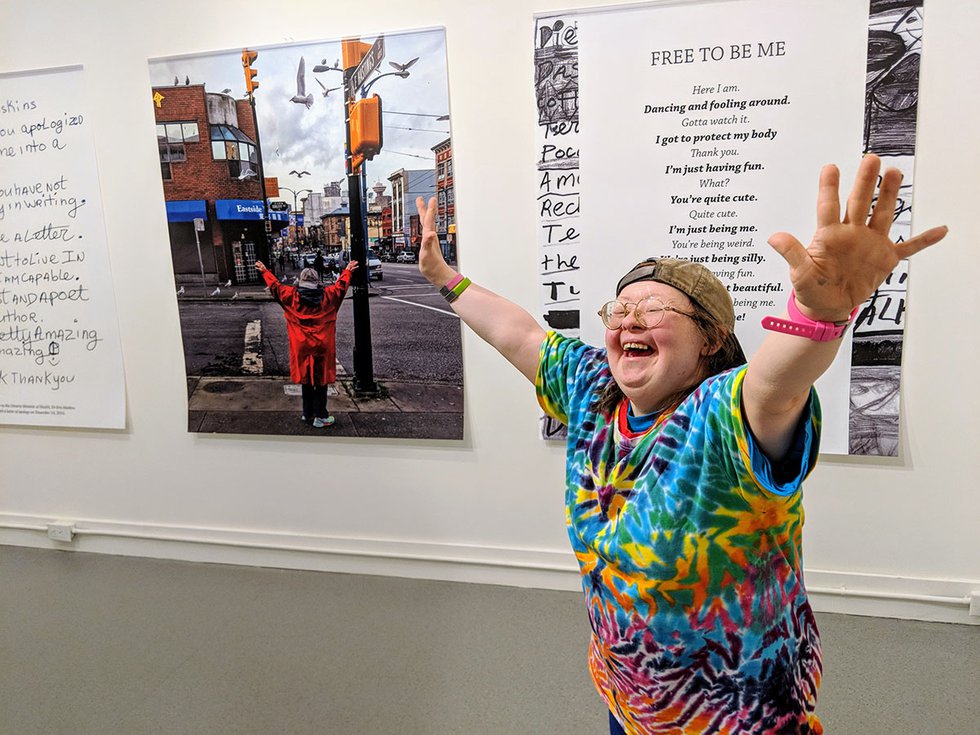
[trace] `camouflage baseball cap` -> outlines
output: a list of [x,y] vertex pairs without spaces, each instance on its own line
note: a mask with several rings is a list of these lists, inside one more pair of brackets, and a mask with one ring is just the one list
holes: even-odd
[[674,258],[649,258],[639,263],[620,279],[616,289],[617,297],[626,286],[639,281],[655,281],[671,286],[683,292],[699,304],[718,322],[734,332],[735,317],[732,299],[725,287],[712,271],[701,264]]

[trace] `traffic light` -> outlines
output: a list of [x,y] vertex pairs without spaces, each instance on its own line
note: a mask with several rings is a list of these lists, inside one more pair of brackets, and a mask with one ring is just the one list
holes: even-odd
[[352,105],[350,116],[350,130],[351,152],[354,156],[362,156],[367,160],[371,160],[381,150],[383,143],[383,132],[381,119],[382,109],[381,99],[377,94],[371,97],[359,100]]
[[245,80],[245,84],[248,95],[251,97],[256,89],[259,87],[259,83],[254,80],[258,73],[257,70],[250,68],[257,58],[259,52],[250,51],[247,49],[243,49],[242,56],[242,62],[244,70]]

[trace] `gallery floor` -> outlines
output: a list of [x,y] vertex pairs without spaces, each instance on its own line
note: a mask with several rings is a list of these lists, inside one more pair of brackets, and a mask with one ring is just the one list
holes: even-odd
[[[487,734],[596,735],[607,732],[605,712],[586,675],[587,622],[579,594],[491,586],[149,560],[2,546],[0,550],[0,734],[131,735],[135,734],[274,735],[286,734],[399,735]],[[818,616],[824,642],[826,671],[818,710],[829,735],[956,735],[974,732],[980,717],[980,628],[825,614]]]

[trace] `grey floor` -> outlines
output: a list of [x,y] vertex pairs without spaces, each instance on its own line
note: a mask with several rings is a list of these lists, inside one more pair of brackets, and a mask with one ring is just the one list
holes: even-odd
[[[598,734],[606,732],[606,714],[585,673],[587,625],[579,594],[502,587],[161,561],[0,546],[0,731],[1,735],[232,734],[236,735],[323,734]],[[835,615],[817,615],[824,642],[826,668],[819,709],[828,734],[953,735],[977,733],[980,720],[980,628]]]

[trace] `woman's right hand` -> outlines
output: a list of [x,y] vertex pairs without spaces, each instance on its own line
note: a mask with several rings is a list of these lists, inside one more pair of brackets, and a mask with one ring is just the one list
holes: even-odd
[[419,269],[423,276],[432,284],[441,288],[457,274],[446,262],[442,254],[438,236],[435,225],[436,220],[437,204],[436,198],[432,197],[426,206],[425,201],[422,197],[418,197],[416,202],[420,220],[422,224],[422,237],[419,254]]
[[256,270],[260,273],[262,273],[269,269],[265,266],[263,262],[257,260],[256,262],[255,260],[255,266]]

